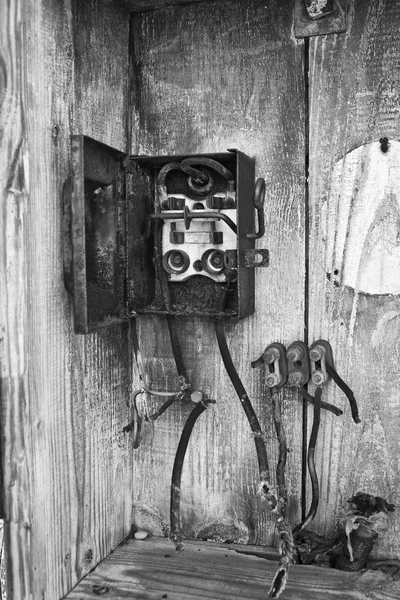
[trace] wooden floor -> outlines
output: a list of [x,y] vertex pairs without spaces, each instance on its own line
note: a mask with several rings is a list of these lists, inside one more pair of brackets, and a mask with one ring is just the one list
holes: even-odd
[[[275,556],[265,548],[239,545],[230,545],[208,542],[185,541],[185,552],[176,554],[172,545],[166,538],[152,538],[141,541],[131,540],[118,548],[108,557],[73,590],[65,598],[69,600],[80,600],[93,599],[100,595],[107,599],[174,600],[257,600],[266,599],[273,575],[277,566],[277,560],[269,560]],[[288,585],[281,596],[281,600],[386,600],[400,598],[399,581],[379,571],[368,571],[356,574],[308,566],[292,565]]]

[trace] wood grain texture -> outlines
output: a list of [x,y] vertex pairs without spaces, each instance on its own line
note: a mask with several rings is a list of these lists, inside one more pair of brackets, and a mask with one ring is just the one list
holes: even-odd
[[[400,80],[399,4],[394,0],[382,1],[366,4],[360,0],[353,0],[350,4],[348,32],[339,36],[318,38],[310,42],[310,98],[311,102],[310,157],[310,341],[320,338],[329,340],[333,348],[337,370],[353,389],[359,404],[362,423],[356,426],[352,421],[346,399],[333,383],[329,383],[324,399],[346,409],[342,419],[327,417],[318,447],[321,488],[321,503],[314,527],[321,533],[332,530],[343,515],[347,499],[357,492],[362,491],[382,496],[398,506],[400,477],[398,419],[400,412],[399,381],[400,286],[398,286],[399,255],[398,251],[400,226],[398,181],[400,174],[398,159]],[[396,556],[400,551],[400,516],[397,511],[390,518],[390,528],[377,545],[376,554]],[[387,153],[382,152],[379,140],[386,135],[391,143]]]
[[131,445],[121,432],[128,416],[126,403],[130,388],[130,362],[127,327],[116,327],[84,338],[73,333],[71,303],[63,287],[62,258],[62,186],[70,171],[70,137],[72,130],[96,137],[104,142],[126,150],[127,136],[124,114],[127,97],[127,68],[128,30],[127,13],[113,4],[94,0],[86,3],[46,0],[35,2],[6,2],[1,27],[2,128],[1,171],[1,318],[2,334],[1,359],[2,441],[5,494],[5,530],[9,600],[59,599],[125,536],[131,524]]
[[[149,538],[143,542],[131,541],[121,546],[89,575],[67,596],[66,600],[88,600],[94,598],[96,590],[103,590],[105,597],[117,600],[132,598],[143,600],[155,600],[161,598],[172,598],[176,600],[241,600],[246,597],[255,600],[265,600],[278,562],[242,553],[244,547],[211,543],[187,542],[185,552],[175,553],[170,542],[164,539]],[[286,600],[333,600],[339,598],[343,600],[387,600],[398,597],[393,595],[399,591],[398,582],[393,582],[392,577],[382,573],[369,571],[362,575],[308,566],[292,565],[290,571],[289,581],[282,597]]]
[[[267,185],[266,216],[267,235],[257,246],[270,248],[271,267],[256,271],[256,314],[240,322],[227,323],[228,342],[236,365],[258,414],[267,441],[272,473],[276,467],[278,446],[263,371],[250,369],[250,365],[271,341],[290,342],[303,337],[304,259],[304,109],[303,46],[292,39],[292,2],[265,5],[258,2],[222,2],[213,3],[213,10],[203,3],[145,13],[133,19],[132,49],[134,80],[132,103],[132,153],[154,155],[222,152],[235,147],[256,159],[256,176],[265,177]],[[192,385],[218,401],[198,420],[190,443],[183,471],[182,495],[183,533],[189,537],[225,539],[261,544],[270,543],[274,535],[274,518],[257,492],[258,478],[256,455],[253,440],[238,399],[224,371],[218,351],[212,322],[199,319],[179,321],[179,334]],[[177,443],[190,407],[175,405],[156,422],[145,426],[142,443],[137,452],[134,480],[135,522],[159,535],[168,529],[170,477]],[[141,348],[147,378],[154,389],[175,390],[178,384],[166,324],[160,317],[139,318]],[[290,390],[280,396],[290,452],[287,471],[289,494],[289,518],[294,523],[299,517],[301,466],[301,404]],[[162,401],[154,398],[146,404],[153,411]]]
[[174,6],[194,3],[197,2],[212,2],[215,0],[115,0],[118,4],[127,10],[131,13],[140,12],[158,9],[162,8],[166,6]]

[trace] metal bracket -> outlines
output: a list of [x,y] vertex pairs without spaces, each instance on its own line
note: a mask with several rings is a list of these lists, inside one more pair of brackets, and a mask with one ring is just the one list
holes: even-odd
[[333,367],[333,356],[332,349],[328,341],[322,340],[318,340],[312,344],[309,354],[311,365],[311,378],[313,383],[318,386],[324,385],[328,381],[329,377],[326,368],[326,363],[332,367]]
[[281,343],[276,342],[267,346],[263,353],[259,359],[251,363],[252,368],[256,368],[262,366],[263,364],[267,365],[266,385],[270,388],[283,386],[286,383],[288,374],[287,368],[285,348]]
[[300,38],[345,32],[347,28],[347,0],[295,0],[294,24],[295,34],[295,38]]
[[265,249],[244,249],[240,251],[240,255],[241,263],[245,268],[264,267],[269,267],[269,250]]
[[288,366],[288,385],[298,387],[307,383],[310,377],[310,363],[306,344],[302,341],[296,341],[291,344],[287,350],[286,354]]

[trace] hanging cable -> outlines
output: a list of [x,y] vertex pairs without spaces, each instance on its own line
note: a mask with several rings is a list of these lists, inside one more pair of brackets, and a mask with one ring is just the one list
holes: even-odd
[[[331,412],[337,416],[339,416],[343,415],[343,411],[334,405],[321,401],[321,409],[323,409],[327,410]],[[313,396],[306,391],[303,387],[299,387],[298,390],[299,394],[308,402],[313,405],[315,404],[315,400]]]
[[146,416],[146,420],[149,421],[154,421],[160,417],[178,398],[177,394],[172,397],[168,398],[155,412],[150,415]]
[[326,362],[326,371],[332,378],[339,387],[346,395],[349,401],[352,416],[353,420],[356,424],[360,424],[361,420],[359,416],[357,403],[354,394],[347,384],[344,382],[333,367]]
[[[293,562],[294,548],[292,533],[285,516],[286,500],[272,488],[270,481],[270,475],[267,452],[260,425],[249,398],[233,363],[227,344],[223,320],[215,320],[215,327],[218,344],[224,365],[234,387],[247,417],[254,436],[259,468],[260,478],[259,491],[265,497],[277,519],[277,527],[279,534],[279,549],[281,556],[278,568],[269,592],[269,598],[278,598],[284,589],[287,581],[289,565]],[[280,460],[278,464],[280,483],[284,482],[284,468],[286,459],[285,444],[282,437],[283,432],[280,428]],[[226,305],[227,298],[232,280],[228,278],[228,284],[221,289],[220,304],[219,308],[222,313]]]
[[179,378],[181,390],[182,391],[190,388],[189,381],[184,361],[181,347],[177,333],[176,328],[177,322],[175,316],[168,313],[166,318],[169,331],[170,338],[172,351],[174,358]]
[[320,422],[321,401],[322,389],[321,387],[317,387],[315,394],[313,417],[313,422],[308,449],[307,461],[312,487],[312,499],[309,511],[305,519],[293,529],[293,534],[296,535],[308,526],[314,518],[316,514],[319,502],[319,485],[315,465],[315,449],[319,430]]
[[[262,433],[260,425],[249,398],[235,367],[228,347],[225,332],[223,319],[215,320],[215,329],[220,352],[225,368],[239,398],[253,433],[256,449],[261,480],[267,487],[268,492],[269,490],[270,473],[267,454],[265,444],[262,437]],[[224,311],[230,286],[229,279],[227,285],[223,287],[221,291],[219,311]]]
[[183,546],[180,521],[180,507],[181,485],[181,479],[183,464],[191,433],[196,422],[199,417],[207,408],[205,400],[197,404],[188,417],[181,435],[176,454],[173,469],[171,483],[170,521],[171,525],[170,539],[174,542],[176,551],[183,551]]
[[273,411],[273,416],[279,447],[279,452],[278,461],[276,469],[276,473],[279,497],[283,499],[285,506],[281,509],[284,514],[287,502],[287,492],[285,480],[285,470],[287,458],[287,449],[286,436],[282,420],[282,415],[280,403],[277,397],[277,388],[271,388],[271,400]]

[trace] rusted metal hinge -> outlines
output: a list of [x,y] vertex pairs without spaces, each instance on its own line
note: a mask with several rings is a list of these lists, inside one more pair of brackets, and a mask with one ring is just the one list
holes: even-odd
[[302,38],[344,32],[347,27],[347,0],[295,0],[295,12],[294,16],[295,34],[295,38]]

